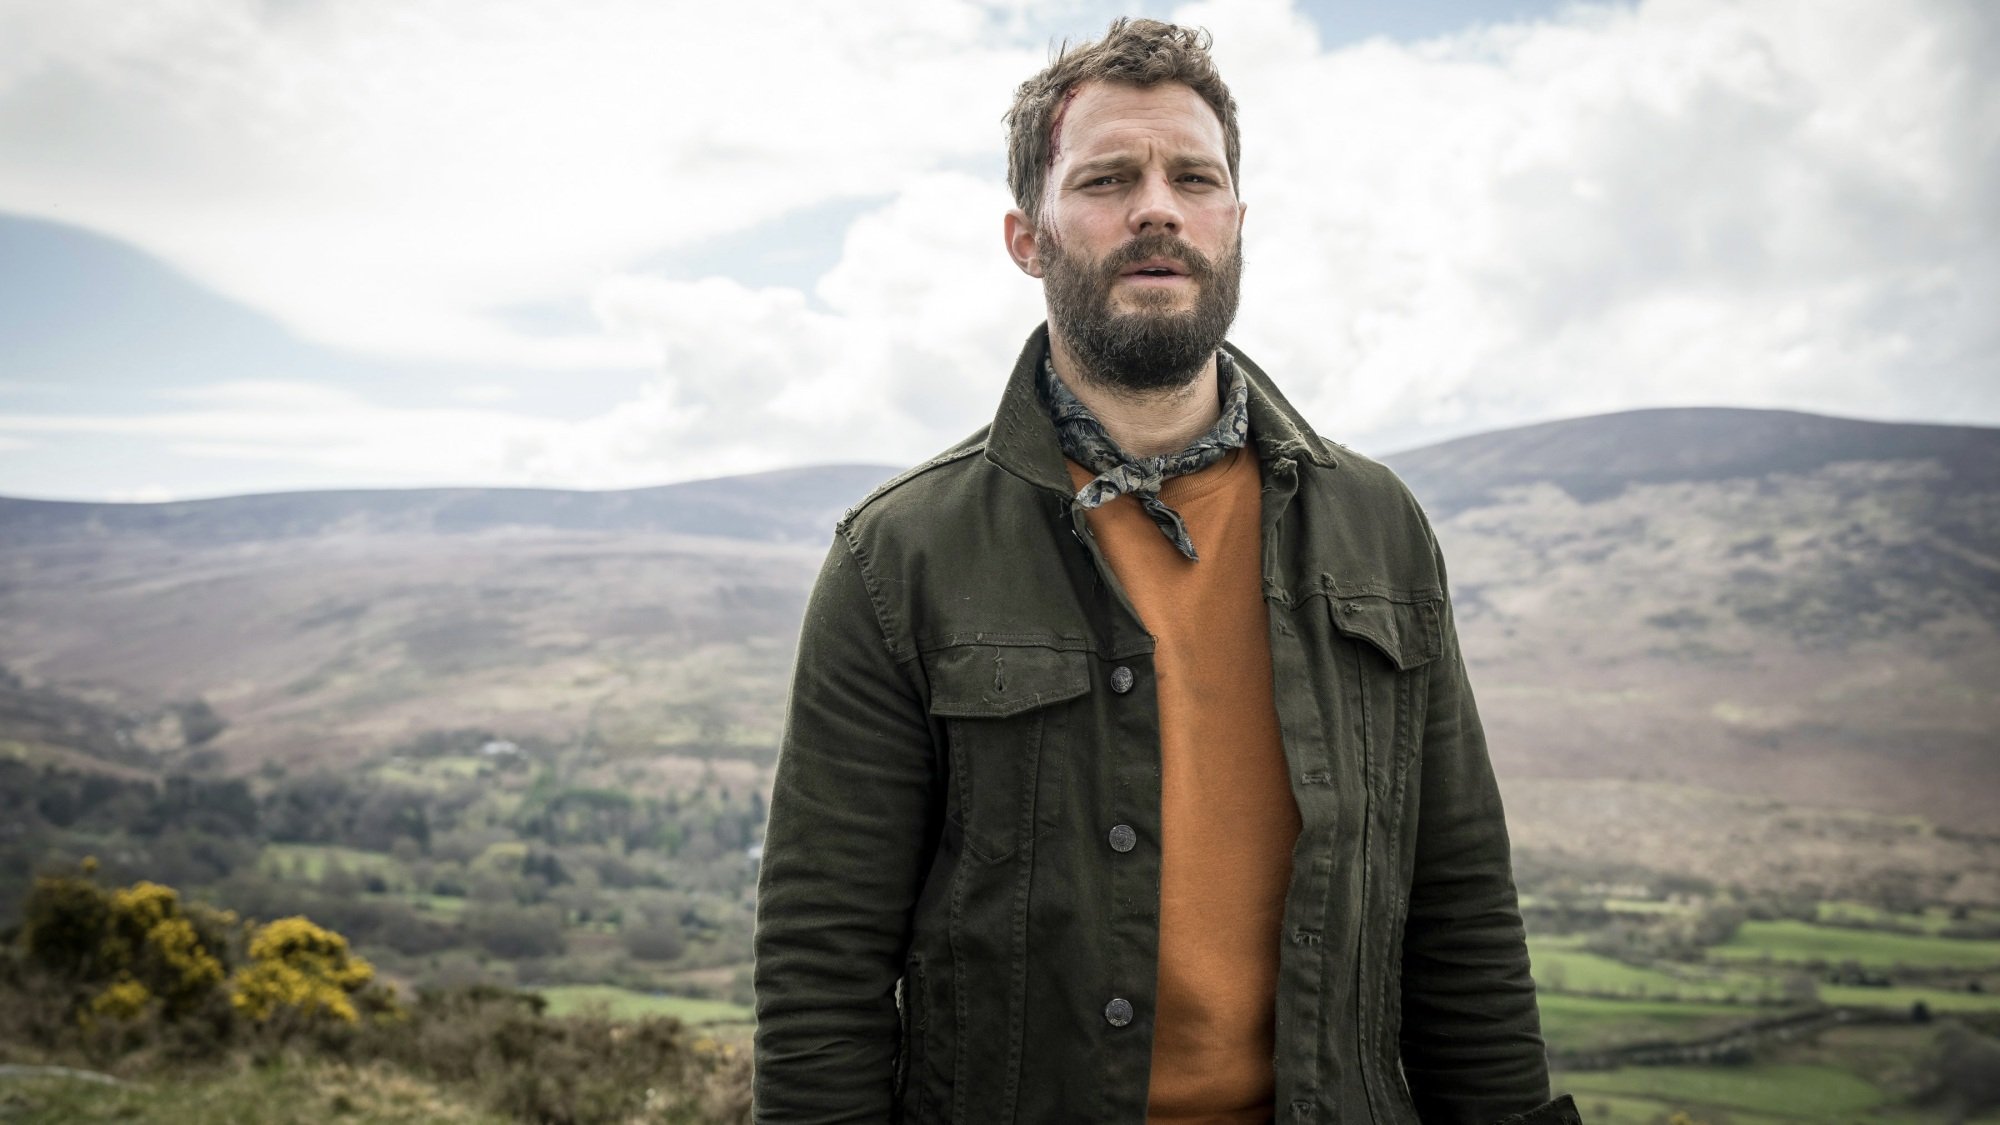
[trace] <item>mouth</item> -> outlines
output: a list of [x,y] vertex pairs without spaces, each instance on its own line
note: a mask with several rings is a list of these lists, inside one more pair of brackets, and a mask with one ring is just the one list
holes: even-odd
[[1186,267],[1178,261],[1165,258],[1155,258],[1130,265],[1120,272],[1119,281],[1147,288],[1166,287],[1177,287],[1190,281],[1190,275]]
[[1121,271],[1121,277],[1130,278],[1158,279],[1181,278],[1187,276],[1187,270],[1181,263],[1172,259],[1156,258],[1134,264]]

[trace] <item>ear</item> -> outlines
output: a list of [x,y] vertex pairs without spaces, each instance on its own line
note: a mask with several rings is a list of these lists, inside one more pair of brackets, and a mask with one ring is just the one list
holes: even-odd
[[1017,207],[1009,210],[1004,217],[1003,226],[1004,238],[1009,255],[1020,270],[1031,277],[1042,278],[1044,274],[1040,253],[1038,229],[1023,210]]

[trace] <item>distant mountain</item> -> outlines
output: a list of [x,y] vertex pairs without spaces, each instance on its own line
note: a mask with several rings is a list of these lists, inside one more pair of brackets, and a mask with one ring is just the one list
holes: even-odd
[[0,532],[19,545],[138,535],[193,546],[344,535],[462,534],[511,528],[612,532],[661,532],[758,540],[826,542],[840,512],[897,471],[886,466],[819,466],[618,491],[489,488],[318,491],[266,494],[166,503],[100,503],[0,498]]
[[[1471,437],[1387,458],[1427,505],[1447,554],[1458,622],[1496,762],[1512,793],[1531,803],[1541,781],[1688,785],[1787,802],[1920,814],[1963,830],[1988,831],[2000,764],[2000,429],[1864,422],[1773,411],[1679,409],[1574,419]],[[128,714],[155,715],[205,699],[226,726],[202,745],[243,768],[268,759],[331,764],[386,750],[434,729],[474,728],[582,743],[606,753],[662,760],[738,757],[769,764],[777,741],[797,619],[835,517],[893,470],[835,466],[610,493],[499,489],[302,493],[143,506],[0,501],[0,659],[27,683],[87,694]],[[1560,823],[1525,823],[1525,838],[1554,841],[1581,814],[1564,805]]]
[[1461,438],[1384,458],[1417,492],[1434,516],[1455,512],[1490,499],[1499,488],[1534,483],[1554,484],[1580,500],[1604,498],[1632,485],[1719,481],[1816,472],[1830,465],[1853,462],[1934,462],[1952,478],[1988,488],[2000,479],[2000,430],[1982,427],[1860,421],[1788,411],[1723,408],[1666,408],[1640,410],[1543,423]]

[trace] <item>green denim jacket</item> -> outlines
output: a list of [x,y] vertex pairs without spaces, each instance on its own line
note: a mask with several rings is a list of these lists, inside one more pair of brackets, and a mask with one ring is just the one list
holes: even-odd
[[[990,428],[884,486],[844,517],[807,608],[763,855],[756,936],[756,1119],[760,1122],[1144,1122],[1146,1113],[1158,929],[1160,763],[1151,638],[1094,543],[1033,383],[1046,328],[1028,340]],[[1275,1057],[1277,1121],[1491,1123],[1521,1112],[1538,1121],[1573,1120],[1574,1110],[1552,1102],[1499,797],[1457,647],[1439,552],[1419,506],[1389,470],[1316,437],[1257,367],[1231,348],[1250,382],[1251,439],[1262,468],[1263,568],[1279,722],[1301,820],[1281,933]]]

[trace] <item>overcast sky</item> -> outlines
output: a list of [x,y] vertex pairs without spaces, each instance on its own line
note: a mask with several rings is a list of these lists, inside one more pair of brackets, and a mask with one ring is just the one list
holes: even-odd
[[825,461],[911,464],[985,423],[1041,296],[1005,259],[1002,115],[1014,86],[1046,61],[1052,39],[1093,37],[1118,9],[1208,26],[1242,110],[1247,256],[1242,312],[1232,335],[1328,436],[1372,454],[1529,421],[1663,404],[1781,407],[1880,419],[2000,422],[2000,6],[1985,0],[1662,0],[1601,5],[1500,0],[1106,5],[1095,1],[879,0],[870,3],[482,0],[0,0],[0,494],[56,498],[150,499],[322,487],[498,484],[610,488]]

